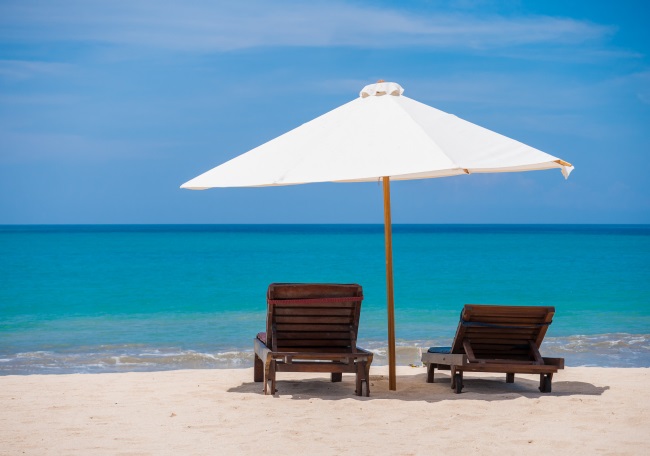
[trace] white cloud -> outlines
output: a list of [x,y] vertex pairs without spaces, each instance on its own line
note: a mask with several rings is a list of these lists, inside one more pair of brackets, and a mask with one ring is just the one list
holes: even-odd
[[68,0],[59,2],[4,2],[0,7],[0,39],[14,41],[49,40],[95,42],[109,44],[142,46],[185,51],[210,52],[269,46],[346,46],[368,48],[391,48],[407,46],[419,46],[446,49],[492,49],[534,44],[568,45],[601,40],[614,32],[614,28],[577,20],[544,16],[507,17],[495,15],[483,16],[472,14],[439,13],[417,14],[402,10],[352,4],[339,1],[322,2],[275,1],[219,2],[196,1],[182,2],[162,2],[150,0],[127,2],[108,1],[98,2]]
[[0,153],[0,164],[33,163],[60,163],[64,162],[81,163],[102,163],[116,159],[153,158],[159,158],[161,151],[171,146],[168,142],[153,140],[136,140],[97,138],[76,134],[65,133],[23,132],[7,130],[0,130],[0,139],[2,143],[2,149]]
[[37,61],[15,60],[0,60],[0,76],[13,79],[23,79],[39,75],[59,75],[67,71],[71,66],[67,64],[53,62]]
[[645,104],[650,104],[650,71],[646,71],[635,73],[613,80],[611,85],[617,87],[629,87],[639,101]]
[[68,105],[74,103],[78,103],[80,100],[79,96],[66,94],[0,94],[0,105],[8,106],[13,105]]
[[495,108],[520,114],[534,112],[539,115],[571,115],[602,107],[612,103],[616,95],[609,90],[608,83],[600,81],[592,82],[573,80],[560,76],[545,73],[540,75],[530,72],[510,72],[506,73],[488,72],[456,72],[442,76],[412,81],[412,90],[407,93],[420,94],[420,101],[434,105],[445,104],[459,106],[468,106],[479,113],[488,111],[492,116]]

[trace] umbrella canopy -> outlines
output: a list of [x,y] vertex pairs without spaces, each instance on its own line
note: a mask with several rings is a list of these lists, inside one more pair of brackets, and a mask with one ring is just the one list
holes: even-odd
[[385,177],[395,180],[421,179],[465,174],[524,171],[560,168],[567,178],[573,168],[569,163],[512,139],[486,129],[402,95],[403,89],[396,83],[377,83],[365,87],[358,98],[298,127],[183,184],[181,188],[202,189],[217,187],[242,187],[287,185],[320,182],[352,182],[375,181]]
[[476,173],[515,172],[558,168],[567,179],[573,168],[571,164],[539,150],[404,96],[402,87],[396,83],[380,81],[363,88],[358,98],[225,163],[183,184],[181,188],[200,190],[217,187],[254,187],[290,185],[321,182],[360,182],[381,180],[384,185],[384,210],[386,249],[389,371],[389,389],[396,390],[391,224],[390,213],[390,180],[406,180],[443,177]]

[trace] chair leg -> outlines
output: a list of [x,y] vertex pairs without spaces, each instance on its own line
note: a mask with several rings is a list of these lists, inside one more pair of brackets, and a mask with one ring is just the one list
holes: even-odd
[[458,395],[462,390],[463,386],[463,372],[458,370],[453,366],[451,366],[451,389],[455,391]]
[[263,394],[266,395],[268,394],[268,384],[270,380],[269,375],[269,369],[265,368],[263,374],[263,379],[264,385],[263,390]]
[[434,383],[434,371],[437,365],[432,363],[429,363],[427,366],[427,382],[430,383]]
[[334,382],[341,382],[342,380],[342,373],[331,373],[331,381]]
[[255,354],[254,363],[254,382],[262,382],[264,379],[264,366],[262,360],[257,356],[259,355]]
[[460,394],[464,386],[463,383],[463,371],[459,371],[455,373],[453,377],[454,381],[454,389],[456,394]]
[[355,376],[355,395],[360,396],[362,396],[362,385],[360,376],[358,370]]
[[365,385],[365,396],[369,397],[370,388],[369,379],[369,364],[364,361],[360,361],[356,363],[355,393],[358,396],[364,396],[364,383]]
[[355,363],[356,364],[355,385],[355,394],[358,396],[362,396],[363,392],[363,385],[364,369],[363,362],[360,361]]
[[276,360],[271,360],[269,370],[269,377],[271,384],[271,390],[270,394],[273,395],[277,392],[276,385]]
[[369,373],[370,369],[370,363],[364,362],[365,377],[366,387],[366,397],[370,397],[370,377]]
[[548,393],[552,392],[552,379],[553,375],[554,374],[551,373],[547,374],[541,374],[540,377],[540,385],[539,390],[544,393]]
[[515,375],[514,373],[506,373],[506,383],[514,383]]

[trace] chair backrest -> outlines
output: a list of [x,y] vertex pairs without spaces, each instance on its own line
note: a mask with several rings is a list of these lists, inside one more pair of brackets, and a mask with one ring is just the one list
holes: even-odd
[[546,306],[523,306],[479,305],[469,304],[464,306],[456,334],[452,346],[452,353],[464,353],[463,342],[466,338],[471,342],[471,346],[477,359],[499,359],[530,360],[530,341],[539,349],[555,312],[554,307]]
[[356,352],[356,343],[361,305],[363,297],[362,286],[355,284],[313,284],[291,283],[274,283],[268,286],[267,299],[267,344],[273,351],[302,352]]

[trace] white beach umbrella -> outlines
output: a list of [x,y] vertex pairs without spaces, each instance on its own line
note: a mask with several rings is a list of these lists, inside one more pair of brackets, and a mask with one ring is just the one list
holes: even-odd
[[383,181],[386,254],[388,324],[389,389],[396,390],[391,223],[390,208],[390,180],[408,180],[472,174],[540,170],[558,168],[567,179],[573,168],[571,164],[524,144],[404,96],[402,87],[396,83],[380,81],[363,88],[358,98],[333,110],[186,182],[181,188],[200,190],[217,187],[254,187],[290,185],[320,182],[356,182]]

